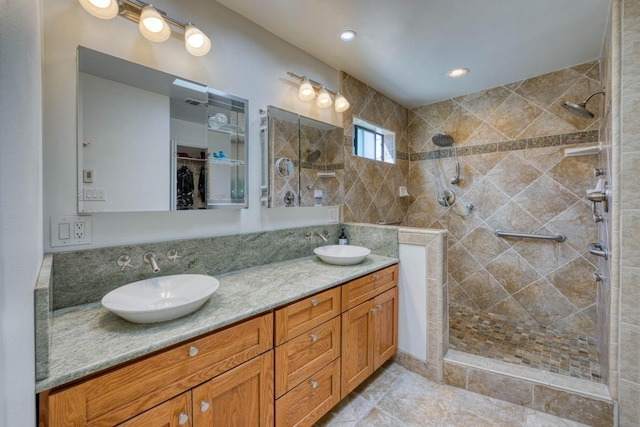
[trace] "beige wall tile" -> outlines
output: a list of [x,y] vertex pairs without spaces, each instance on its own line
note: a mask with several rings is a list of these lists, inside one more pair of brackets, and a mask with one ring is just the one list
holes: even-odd
[[621,287],[620,291],[622,295],[620,310],[620,315],[623,322],[635,325],[640,327],[640,269],[639,269],[625,267],[621,269]]
[[533,409],[570,419],[593,426],[613,426],[613,412],[614,408],[612,403],[554,389],[541,385],[536,385],[534,388],[534,400],[531,406]]
[[621,265],[631,267],[640,267],[640,239],[636,238],[640,235],[640,210],[621,210],[621,229],[625,231],[621,235],[621,251],[623,256]]
[[619,385],[620,390],[619,405],[619,425],[622,427],[631,427],[640,425],[640,405],[637,403],[640,402],[640,384],[625,380],[620,380]]
[[531,383],[497,374],[470,368],[468,372],[467,387],[469,391],[524,406],[531,405],[533,398],[533,387]]
[[623,318],[620,327],[620,374],[620,378],[638,383],[640,383],[640,326],[630,325],[625,323]]

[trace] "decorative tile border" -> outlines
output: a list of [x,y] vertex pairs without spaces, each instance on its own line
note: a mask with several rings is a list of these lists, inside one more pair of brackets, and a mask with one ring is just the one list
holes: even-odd
[[[549,147],[556,146],[598,142],[599,138],[599,131],[584,131],[567,134],[506,141],[481,145],[467,146],[457,148],[457,152],[458,156],[466,156],[497,152]],[[454,156],[454,148],[438,148],[440,149],[416,153],[409,154],[409,160],[413,161],[426,160],[437,158],[446,158]]]
[[[329,171],[344,170],[344,163],[328,164],[330,165],[317,164],[310,162],[301,162],[300,167],[303,169],[309,169],[321,171]],[[294,165],[296,163],[294,160]]]

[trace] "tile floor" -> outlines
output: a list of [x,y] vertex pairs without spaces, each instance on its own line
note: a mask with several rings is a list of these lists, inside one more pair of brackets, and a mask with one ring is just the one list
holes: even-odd
[[329,413],[316,423],[315,427],[345,427],[349,426],[366,427],[436,426],[463,427],[501,427],[505,426],[550,427],[575,427],[584,425],[527,408],[463,390],[451,386],[434,383],[394,363],[387,363],[341,402]]
[[524,322],[520,322],[498,315],[484,312],[462,305],[449,304],[449,348],[472,354],[569,376],[602,383],[597,346],[594,338],[556,330]]

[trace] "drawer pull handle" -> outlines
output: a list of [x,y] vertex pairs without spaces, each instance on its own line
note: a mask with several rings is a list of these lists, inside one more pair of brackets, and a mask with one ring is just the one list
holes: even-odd
[[311,305],[315,307],[316,306],[318,305],[318,301],[317,298],[313,298],[311,301]]
[[188,415],[184,413],[180,413],[178,420],[179,425],[186,425],[189,420],[189,419]]
[[199,349],[195,346],[191,346],[189,349],[189,356],[193,357],[197,355],[199,351]]
[[376,305],[376,308],[379,310],[383,309],[382,308],[382,306],[383,305],[380,304]]
[[315,334],[311,334],[311,340],[312,342],[316,342],[318,340],[318,336]]
[[202,413],[206,412],[209,408],[210,407],[209,403],[203,400],[200,404],[200,409]]
[[376,308],[372,308],[370,309],[371,313],[376,313],[377,309]]
[[380,277],[380,275],[378,274],[373,274],[373,278],[374,280],[378,280]]
[[310,382],[312,389],[316,389],[318,386],[318,382],[313,380]]

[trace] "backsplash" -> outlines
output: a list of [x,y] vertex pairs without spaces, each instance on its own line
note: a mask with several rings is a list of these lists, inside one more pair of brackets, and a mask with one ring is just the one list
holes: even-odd
[[[396,228],[353,224],[328,224],[326,225],[187,240],[139,244],[53,254],[53,271],[52,275],[53,293],[51,297],[53,310],[99,301],[108,292],[125,284],[151,277],[185,273],[215,275],[313,255],[313,249],[325,244],[320,238],[304,239],[307,233],[328,231],[330,235],[328,244],[337,244],[340,227],[344,228],[352,243],[368,247],[375,254],[392,257],[398,257]],[[154,275],[149,265],[142,260],[145,252],[152,252],[157,256],[160,272]],[[121,268],[116,261],[122,255],[130,255],[132,267]],[[169,250],[176,250],[179,257],[174,263],[166,257]]]

